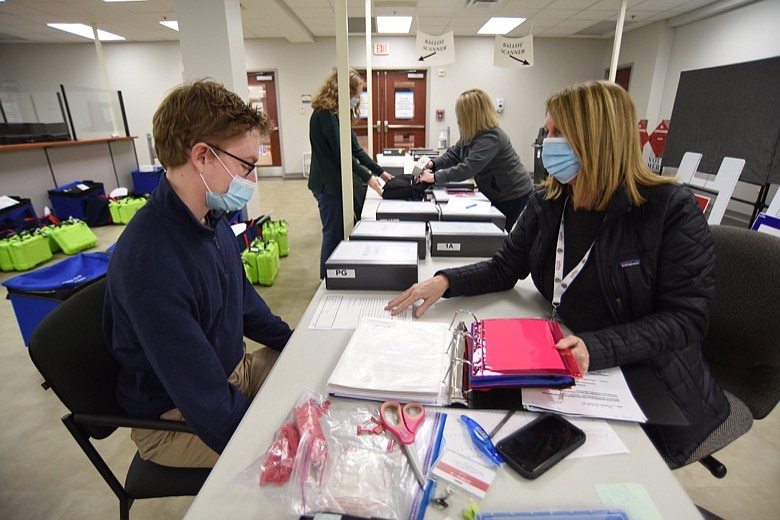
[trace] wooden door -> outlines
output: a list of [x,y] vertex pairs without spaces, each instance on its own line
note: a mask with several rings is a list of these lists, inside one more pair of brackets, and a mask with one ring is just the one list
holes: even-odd
[[[406,149],[426,147],[427,81],[427,70],[407,70],[403,71],[385,70],[376,70],[373,76],[373,106],[374,122],[373,133],[375,154],[387,148],[402,148]],[[362,147],[367,148],[367,134],[365,111],[359,120],[353,125]],[[364,78],[366,72],[361,72]]]
[[278,123],[279,125],[275,76],[275,72],[248,72],[249,100],[250,104],[264,111],[273,122],[274,127],[269,136],[261,136],[260,152],[257,165],[261,168],[258,175],[263,175],[262,167],[281,167],[281,156]]

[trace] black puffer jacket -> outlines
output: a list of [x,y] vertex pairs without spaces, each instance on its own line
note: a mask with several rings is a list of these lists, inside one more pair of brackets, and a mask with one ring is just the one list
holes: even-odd
[[[647,363],[662,382],[689,422],[688,426],[647,426],[646,431],[660,452],[678,465],[683,463],[704,438],[726,419],[730,407],[722,391],[712,377],[702,354],[700,342],[707,329],[710,303],[714,293],[714,248],[707,224],[690,191],[675,183],[642,189],[645,204],[633,206],[624,190],[620,189],[613,198],[588,261],[595,261],[603,297],[613,319],[613,325],[599,330],[576,332],[589,349],[591,370],[595,370],[634,363]],[[544,191],[537,191],[532,196],[504,246],[491,260],[442,272],[449,277],[450,289],[444,296],[472,295],[509,289],[530,274],[538,290],[550,301],[551,296],[541,282],[541,263],[550,247],[554,247],[565,199],[544,201]],[[578,307],[587,313],[588,301]]]

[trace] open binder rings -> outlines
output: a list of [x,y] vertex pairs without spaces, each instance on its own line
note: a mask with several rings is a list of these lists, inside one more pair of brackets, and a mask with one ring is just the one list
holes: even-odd
[[[468,311],[458,311],[450,324],[433,322],[413,322],[372,318],[364,318],[357,327],[328,381],[326,388],[329,393],[337,396],[376,400],[418,401],[430,405],[506,409],[519,409],[522,405],[520,389],[524,387],[564,388],[574,385],[574,378],[582,375],[571,353],[555,349],[554,345],[563,335],[557,323],[545,320],[524,318],[479,320]],[[461,312],[469,314],[473,319],[470,330],[464,321],[455,322]]]

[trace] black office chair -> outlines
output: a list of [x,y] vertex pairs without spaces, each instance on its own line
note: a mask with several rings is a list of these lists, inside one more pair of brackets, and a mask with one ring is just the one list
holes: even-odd
[[131,428],[136,427],[163,430],[193,432],[185,422],[131,418],[118,405],[116,399],[118,364],[108,350],[102,333],[102,317],[105,288],[105,279],[101,279],[78,292],[63,302],[41,321],[31,336],[29,352],[33,362],[45,380],[44,388],[50,387],[70,412],[61,419],[66,427],[119,500],[120,520],[128,520],[130,507],[135,499],[196,495],[209,473],[210,469],[171,468],[143,460],[137,451],[129,467],[124,487],[92,444],[91,439],[103,439],[112,434],[118,427]]
[[754,419],[762,419],[770,413],[780,398],[780,291],[780,238],[738,227],[714,225],[710,227],[714,241],[716,256],[716,291],[711,310],[710,325],[703,343],[704,355],[715,378],[725,392],[731,406],[731,413],[724,423],[718,428],[699,446],[686,463],[700,461],[716,477],[723,478],[728,470],[711,455],[749,430]]

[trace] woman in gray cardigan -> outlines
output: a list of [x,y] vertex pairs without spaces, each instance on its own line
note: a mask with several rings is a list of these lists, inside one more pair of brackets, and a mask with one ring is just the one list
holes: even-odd
[[464,92],[458,97],[455,108],[460,134],[460,140],[440,156],[428,162],[427,167],[432,172],[425,172],[420,176],[419,181],[441,185],[473,178],[479,189],[506,217],[506,229],[510,230],[522,211],[533,188],[533,184],[528,172],[521,162],[513,147],[507,134],[499,126],[500,120],[491,99],[486,92],[480,89],[472,89]]

